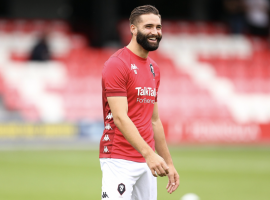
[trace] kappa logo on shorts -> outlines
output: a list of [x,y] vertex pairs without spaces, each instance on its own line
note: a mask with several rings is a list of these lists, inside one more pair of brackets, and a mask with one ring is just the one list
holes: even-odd
[[126,190],[125,186],[122,182],[120,185],[119,183],[117,190],[120,194],[120,195],[124,195],[123,194]]
[[105,193],[107,192],[103,192],[102,197],[103,198],[109,198],[109,196]]

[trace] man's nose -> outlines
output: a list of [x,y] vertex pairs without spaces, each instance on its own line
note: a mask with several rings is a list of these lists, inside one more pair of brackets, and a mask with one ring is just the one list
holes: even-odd
[[157,28],[153,28],[151,32],[153,35],[158,35],[158,31]]

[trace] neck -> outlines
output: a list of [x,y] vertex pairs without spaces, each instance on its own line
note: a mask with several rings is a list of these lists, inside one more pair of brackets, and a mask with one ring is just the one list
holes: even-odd
[[126,47],[130,50],[135,54],[138,56],[143,58],[147,58],[147,57],[149,53],[150,52],[146,50],[140,45],[139,45],[134,37],[133,36],[131,41]]

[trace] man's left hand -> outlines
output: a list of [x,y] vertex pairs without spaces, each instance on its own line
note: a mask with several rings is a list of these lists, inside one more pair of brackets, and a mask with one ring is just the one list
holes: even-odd
[[171,194],[173,192],[178,188],[180,182],[179,180],[179,176],[174,166],[173,165],[169,165],[169,174],[167,174],[169,180],[166,188],[168,192],[169,193]]

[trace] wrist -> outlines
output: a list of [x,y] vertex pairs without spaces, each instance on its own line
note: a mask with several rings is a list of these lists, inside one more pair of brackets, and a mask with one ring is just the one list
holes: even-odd
[[174,166],[173,161],[172,160],[168,161],[165,160],[166,164],[170,167],[170,166]]
[[149,148],[142,149],[141,152],[142,155],[145,159],[150,156],[155,152],[149,147]]

